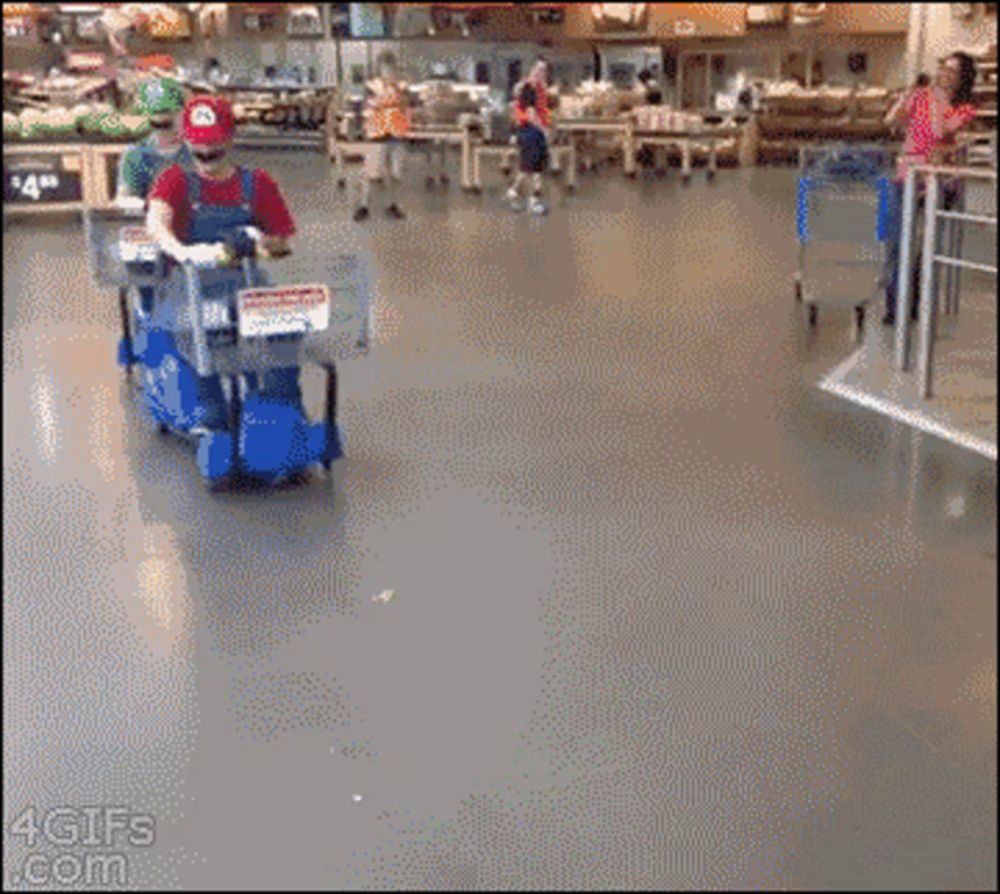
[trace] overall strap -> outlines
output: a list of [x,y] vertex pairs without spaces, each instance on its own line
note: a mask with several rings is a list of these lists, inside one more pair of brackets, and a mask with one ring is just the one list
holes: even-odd
[[254,193],[254,172],[250,169],[240,167],[238,170],[240,175],[242,196],[241,197],[241,204],[245,205],[248,209],[252,210]]
[[200,204],[201,198],[201,188],[200,179],[196,172],[186,168],[184,172],[187,184],[188,194],[188,199],[192,207],[196,207]]

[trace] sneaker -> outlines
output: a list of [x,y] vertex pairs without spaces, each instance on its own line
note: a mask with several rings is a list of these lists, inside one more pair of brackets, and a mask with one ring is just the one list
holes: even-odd
[[393,203],[386,208],[386,215],[394,219],[401,220],[406,217],[405,213],[400,209],[396,203]]
[[538,197],[533,197],[530,202],[529,209],[532,214],[543,215],[547,213],[548,209],[542,201]]
[[366,219],[369,215],[368,208],[364,206],[359,206],[355,211],[353,215],[354,222],[360,222]]
[[508,202],[514,210],[521,210],[524,206],[521,198],[517,191],[510,187],[506,193],[506,198]]

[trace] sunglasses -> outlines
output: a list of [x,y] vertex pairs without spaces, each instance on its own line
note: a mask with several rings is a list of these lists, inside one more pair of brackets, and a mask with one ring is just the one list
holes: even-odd
[[226,155],[226,149],[216,149],[212,150],[194,151],[195,158],[199,161],[206,162],[210,162],[218,160],[222,158]]

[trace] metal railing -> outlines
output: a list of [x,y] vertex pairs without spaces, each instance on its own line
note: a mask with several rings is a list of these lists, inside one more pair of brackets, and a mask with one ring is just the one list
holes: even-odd
[[[970,214],[964,211],[941,208],[942,180],[962,182],[958,194],[963,197],[966,181],[992,181],[996,190],[997,171],[985,168],[953,167],[922,165],[910,169],[904,185],[898,275],[898,296],[895,327],[895,356],[897,368],[905,371],[909,367],[910,345],[911,263],[914,230],[917,218],[917,182],[922,178],[926,185],[919,292],[919,334],[917,363],[920,395],[926,399],[931,397],[934,347],[941,267],[945,269],[945,313],[958,313],[962,270],[967,269],[997,275],[997,266],[963,259],[964,223],[969,222],[997,227],[997,215]],[[943,220],[945,232],[940,232]]]

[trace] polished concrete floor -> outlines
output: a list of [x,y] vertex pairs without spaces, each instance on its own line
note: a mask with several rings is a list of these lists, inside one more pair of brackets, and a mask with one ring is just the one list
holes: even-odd
[[[344,248],[367,259],[376,296],[376,341],[370,356],[342,368],[342,413],[347,453],[329,480],[275,493],[206,494],[186,449],[151,432],[113,361],[118,322],[112,296],[90,285],[78,223],[11,223],[4,232],[5,881],[22,868],[29,846],[9,826],[23,809],[120,805],[155,816],[155,845],[125,848],[131,887],[414,889],[992,889],[996,882],[996,464],[819,391],[815,382],[852,349],[849,318],[831,313],[810,338],[792,301],[794,172],[772,169],[721,172],[715,183],[589,176],[543,220],[506,212],[495,190],[478,197],[412,190],[405,223],[375,217],[359,228],[318,155],[272,155],[268,159],[299,215],[301,259]],[[318,407],[320,378],[309,375],[310,400]]]
[[930,399],[925,399],[920,388],[918,338],[914,330],[912,337],[913,363],[905,370],[897,369],[893,330],[883,327],[868,327],[865,338],[858,350],[836,366],[819,384],[825,390],[977,452],[995,462],[997,457],[997,305],[995,283],[983,276],[981,281],[967,284],[979,289],[967,288],[962,312],[939,316],[933,355]]

